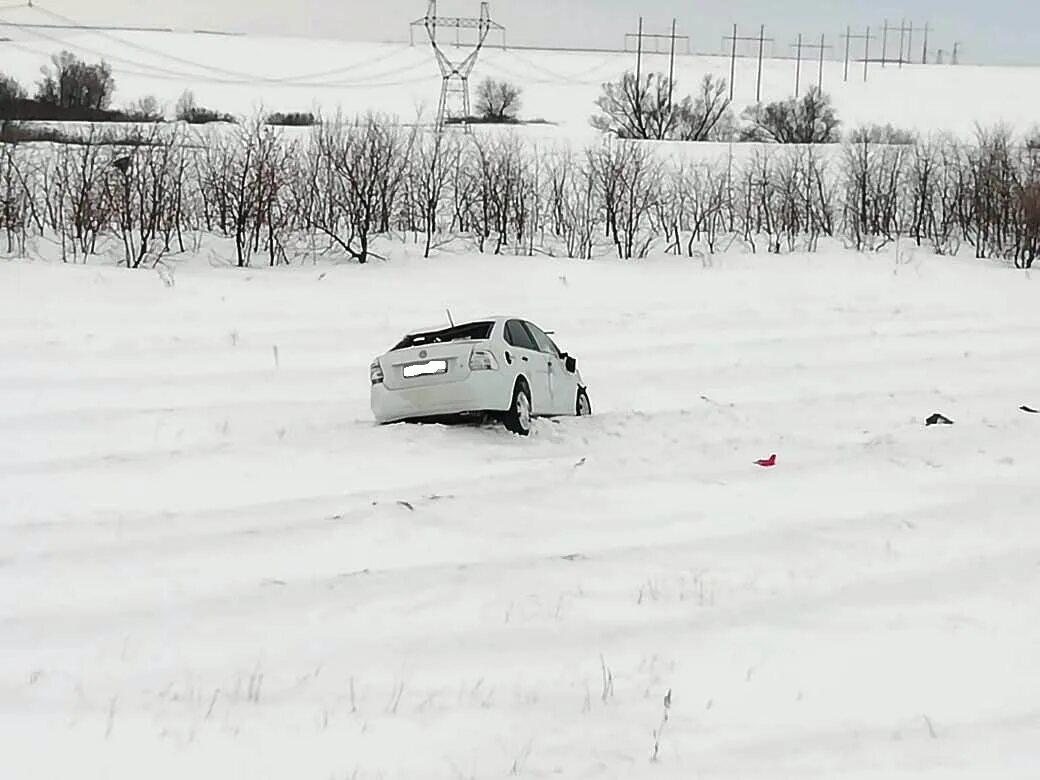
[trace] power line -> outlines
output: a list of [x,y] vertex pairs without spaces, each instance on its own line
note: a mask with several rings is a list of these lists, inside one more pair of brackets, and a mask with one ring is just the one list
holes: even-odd
[[[367,89],[409,85],[425,81],[427,75],[423,74],[413,78],[379,82],[368,80],[361,81],[276,83],[270,86],[289,88],[332,89]],[[185,76],[181,74],[143,71],[130,67],[121,67],[119,73],[153,80],[185,82]],[[192,76],[187,78],[208,84],[241,86],[250,82],[207,76]],[[48,52],[21,45],[12,41],[3,41],[2,45],[37,56],[46,57]],[[419,67],[426,67],[426,63],[417,63],[397,70],[402,73],[392,71],[372,76],[382,78],[393,75],[403,75],[403,71],[413,70]]]
[[[396,57],[404,51],[405,47],[396,48],[368,61],[315,72],[286,77],[271,77],[232,71],[176,56],[151,47],[144,46],[84,25],[71,18],[34,6],[51,17],[67,21],[72,28],[97,35],[128,47],[171,60],[184,63],[200,70],[230,75],[235,78],[214,79],[209,77],[203,79],[210,83],[239,84],[294,84],[302,86],[309,80],[354,72]],[[103,58],[121,62],[140,68],[145,68],[160,74],[189,79],[201,79],[199,75],[191,72],[148,63],[108,53],[80,44],[73,44],[38,30],[38,26],[13,22],[0,22],[0,25],[16,27],[30,34],[76,48]],[[365,77],[365,81],[374,78],[384,78],[417,67],[416,63]],[[349,83],[361,85],[361,81]]]
[[[105,39],[116,42],[123,46],[196,68],[239,78],[245,80],[256,80],[257,76],[254,75],[197,62],[170,54],[126,40],[100,29],[96,28],[89,31]],[[84,30],[85,26],[81,22],[39,6],[33,6],[37,10],[47,16],[64,22],[75,28]]]
[[607,68],[613,68],[613,64],[609,62],[601,62],[575,74],[568,75],[564,75],[543,66],[526,58],[514,48],[509,50],[508,54],[518,60],[531,69],[539,71],[560,81],[571,83],[598,83],[598,80],[587,82],[579,80],[589,76],[594,72]]

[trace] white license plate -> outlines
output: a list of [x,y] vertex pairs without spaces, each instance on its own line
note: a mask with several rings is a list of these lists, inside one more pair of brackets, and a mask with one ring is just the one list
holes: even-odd
[[403,376],[406,378],[413,378],[423,376],[442,374],[447,373],[447,362],[443,360],[436,360],[425,363],[408,365],[403,368]]

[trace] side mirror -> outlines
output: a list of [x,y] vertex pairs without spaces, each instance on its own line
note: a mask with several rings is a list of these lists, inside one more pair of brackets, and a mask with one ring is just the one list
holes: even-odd
[[565,367],[568,372],[573,373],[576,371],[576,360],[573,356],[567,355],[565,358]]

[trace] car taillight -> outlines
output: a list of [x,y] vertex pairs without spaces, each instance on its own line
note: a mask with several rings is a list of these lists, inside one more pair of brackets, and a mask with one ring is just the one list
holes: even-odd
[[492,352],[485,350],[474,350],[471,354],[469,363],[469,367],[471,371],[490,370],[498,370],[499,366],[497,360]]
[[375,385],[383,383],[384,377],[381,367],[378,361],[373,361],[370,367],[370,380],[372,385]]

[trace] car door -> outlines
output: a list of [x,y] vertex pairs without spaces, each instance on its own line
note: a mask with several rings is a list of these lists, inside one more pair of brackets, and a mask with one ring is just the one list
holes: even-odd
[[532,412],[537,415],[546,415],[554,413],[551,401],[548,372],[545,357],[540,351],[532,335],[521,320],[514,319],[506,321],[504,338],[508,346],[507,355],[512,359],[518,370],[526,375],[531,386]]
[[558,347],[546,333],[533,323],[528,322],[524,323],[530,332],[541,354],[541,361],[546,370],[552,414],[562,415],[573,413],[576,407],[577,381],[574,375],[566,371],[564,359]]

